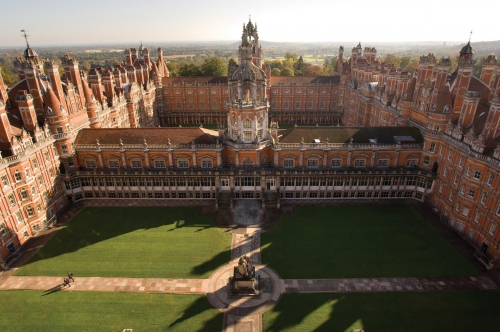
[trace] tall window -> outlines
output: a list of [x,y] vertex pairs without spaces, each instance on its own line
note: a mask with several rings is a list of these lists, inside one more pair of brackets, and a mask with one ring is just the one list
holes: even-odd
[[2,175],[4,176],[1,176],[2,185],[4,186],[8,186],[8,183],[9,185],[8,179],[6,175]]
[[322,111],[325,107],[325,102],[322,98],[320,101],[320,109],[322,109]]
[[217,109],[218,105],[216,100],[212,100],[212,109]]
[[284,107],[282,108],[286,109],[289,109],[289,101],[290,100],[286,99],[284,101]]
[[200,109],[203,110],[205,109],[205,100],[203,99],[201,99],[199,105],[200,105]]
[[252,128],[252,121],[248,118],[243,121],[243,130],[244,128],[243,135],[243,141],[247,141],[245,142],[251,141],[253,140],[251,128]]
[[296,109],[300,109],[301,107],[301,100],[296,100],[296,104],[295,107]]
[[180,110],[181,108],[181,104],[180,100],[177,100],[176,102],[176,106],[177,110]]
[[308,109],[313,109],[313,101],[314,100],[310,99],[308,101],[308,107],[307,105]]

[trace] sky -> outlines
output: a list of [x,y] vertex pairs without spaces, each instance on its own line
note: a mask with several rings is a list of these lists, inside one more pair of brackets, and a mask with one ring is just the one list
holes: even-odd
[[500,40],[495,14],[500,8],[500,2],[493,0],[456,1],[442,0],[351,0],[254,0],[246,1],[224,0],[81,0],[25,0],[21,2],[10,0],[0,0],[0,47],[22,47],[26,44],[20,30],[25,28],[31,46],[94,44],[136,44],[141,40],[147,44],[165,42],[236,41],[241,37],[242,24],[251,16],[252,22],[257,23],[260,39],[264,41],[281,42],[315,42],[360,41],[364,43],[418,41],[451,41],[466,42],[473,29],[471,42]]

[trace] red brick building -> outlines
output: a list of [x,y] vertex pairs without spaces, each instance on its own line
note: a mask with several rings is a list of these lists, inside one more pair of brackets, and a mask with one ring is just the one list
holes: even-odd
[[[266,207],[279,207],[281,202],[351,200],[397,202],[424,201],[433,205],[442,217],[477,248],[476,256],[489,266],[498,261],[500,233],[499,164],[500,78],[497,58],[492,55],[485,61],[480,78],[472,76],[473,52],[470,43],[461,50],[457,68],[451,68],[450,59],[437,59],[431,54],[421,57],[418,72],[411,73],[377,61],[375,48],[354,47],[346,60],[342,46],[333,76],[311,77],[271,77],[269,68],[263,61],[256,27],[250,22],[244,26],[237,64],[231,61],[228,77],[170,78],[161,53],[157,62],[152,61],[146,48],[125,50],[126,63],[109,69],[93,69],[88,76],[77,74],[77,60],[64,57],[65,75],[58,80],[56,63],[50,63],[48,77],[44,74],[35,54],[29,47],[17,65],[22,81],[8,91],[0,90],[2,101],[3,143],[10,142],[2,151],[0,170],[10,177],[1,197],[1,210],[6,219],[0,250],[5,259],[10,241],[15,248],[24,241],[23,231],[33,234],[31,218],[16,225],[18,205],[10,205],[9,194],[29,189],[14,173],[26,164],[17,162],[24,150],[15,147],[24,140],[44,157],[49,152],[48,164],[55,166],[61,161],[61,174],[52,176],[50,170],[38,170],[51,180],[53,199],[41,207],[42,221],[49,215],[49,206],[64,206],[67,201],[110,198],[131,199],[189,199],[212,200],[217,207],[230,207],[234,199],[258,199]],[[139,128],[149,126],[200,123],[200,128]],[[37,129],[41,140],[51,141],[56,150],[38,147]],[[282,130],[278,126],[283,123],[305,125]],[[204,123],[217,125],[217,131],[203,129]]]

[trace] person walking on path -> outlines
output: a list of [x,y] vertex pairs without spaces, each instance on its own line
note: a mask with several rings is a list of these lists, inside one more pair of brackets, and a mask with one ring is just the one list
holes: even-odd
[[65,287],[66,286],[71,287],[70,284],[70,282],[68,278],[64,278],[63,281],[63,285],[61,286]]
[[70,272],[67,273],[68,277],[68,279],[67,277],[68,281],[74,282],[75,281],[73,277],[73,274]]

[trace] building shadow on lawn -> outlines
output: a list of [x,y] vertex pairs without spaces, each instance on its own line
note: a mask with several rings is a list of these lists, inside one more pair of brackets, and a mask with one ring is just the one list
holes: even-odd
[[198,208],[188,207],[135,207],[131,208],[121,207],[85,207],[65,226],[61,228],[42,248],[43,238],[33,242],[35,246],[27,249],[32,252],[38,250],[26,263],[22,260],[11,267],[20,267],[22,262],[24,266],[43,260],[74,252],[91,245],[140,230],[148,230],[163,227],[169,228],[166,232],[186,227],[199,228],[195,232],[212,228],[217,228],[212,217],[199,215]]
[[[201,297],[195,301],[191,306],[184,311],[183,315],[170,324],[167,329],[175,326],[191,319],[207,310],[211,310],[214,309],[210,306],[206,306],[208,301],[206,297]],[[211,319],[212,323],[208,323],[205,325],[211,326],[218,321],[221,321],[220,326],[217,327],[219,332],[222,325],[222,316],[221,318],[222,313],[218,313],[220,314]],[[199,331],[206,331],[205,328]],[[178,327],[181,328],[181,326]]]
[[210,259],[192,268],[191,273],[194,275],[203,275],[208,272],[213,271],[219,267],[224,265],[228,263],[231,255],[231,249],[229,249],[219,253]]

